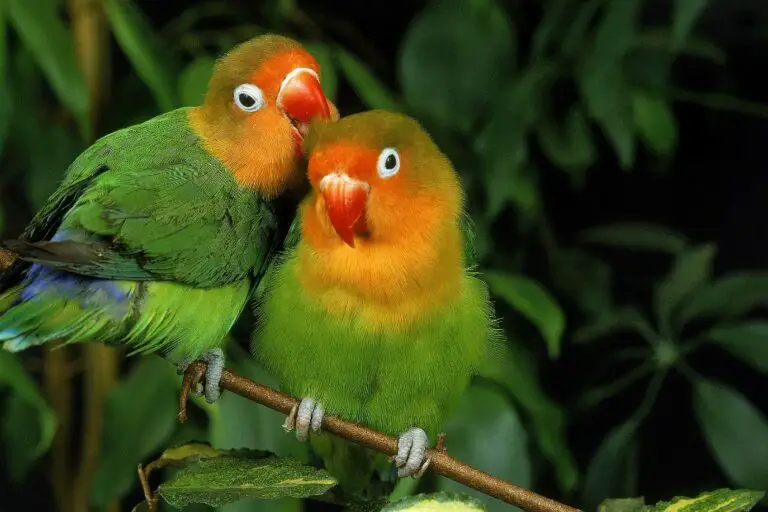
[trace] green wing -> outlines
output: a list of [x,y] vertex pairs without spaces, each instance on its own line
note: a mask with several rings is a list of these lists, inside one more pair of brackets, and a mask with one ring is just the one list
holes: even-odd
[[[178,111],[113,134],[98,142],[73,163],[61,191],[54,194],[28,230],[30,236],[4,244],[26,260],[97,278],[140,280],[168,280],[200,287],[217,287],[261,273],[276,244],[277,222],[271,204],[253,192],[239,188],[231,175],[212,157],[205,152]],[[61,222],[38,222],[44,219],[59,219]],[[52,232],[58,232],[56,239],[51,240]],[[70,206],[62,217],[61,209]],[[78,196],[71,199],[76,189]]]

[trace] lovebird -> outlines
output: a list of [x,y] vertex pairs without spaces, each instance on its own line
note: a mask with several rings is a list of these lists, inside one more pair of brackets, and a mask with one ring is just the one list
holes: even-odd
[[66,343],[92,342],[127,345],[132,354],[158,352],[179,365],[181,371],[197,358],[208,362],[204,392],[207,402],[216,402],[224,359],[222,344],[282,241],[292,220],[299,197],[290,206],[291,191],[305,181],[301,145],[310,120],[329,117],[335,109],[320,89],[318,62],[297,42],[278,35],[264,35],[240,44],[217,61],[201,106],[181,108],[102,137],[74,160],[60,185],[18,239],[2,243],[20,259],[0,277],[0,343],[4,349],[14,352],[60,339]]
[[[487,286],[473,271],[472,231],[458,175],[450,162],[416,120],[404,115],[377,110],[347,116],[336,122],[313,123],[304,142],[311,190],[302,203],[284,251],[274,261],[263,280],[255,311],[258,320],[252,340],[252,354],[276,377],[282,390],[302,399],[283,425],[301,441],[309,440],[311,449],[348,495],[366,501],[392,490],[397,477],[421,475],[429,463],[426,452],[430,440],[434,441],[444,421],[500,338]],[[385,456],[321,431],[321,422],[327,412],[398,438],[398,452],[392,465]]]

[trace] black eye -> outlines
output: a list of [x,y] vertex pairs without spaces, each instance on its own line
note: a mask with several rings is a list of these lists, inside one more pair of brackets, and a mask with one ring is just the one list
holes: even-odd
[[385,179],[397,174],[400,168],[400,158],[396,149],[389,147],[382,150],[377,160],[377,171],[379,176]]
[[256,101],[253,97],[248,95],[244,93],[240,93],[239,96],[240,104],[247,108],[249,108],[255,105]]
[[397,165],[397,159],[395,155],[391,153],[387,157],[385,161],[385,168],[388,170],[393,170]]
[[242,84],[235,88],[233,95],[234,101],[238,108],[246,112],[254,112],[260,109],[264,106],[265,102],[264,96],[261,90],[254,84]]

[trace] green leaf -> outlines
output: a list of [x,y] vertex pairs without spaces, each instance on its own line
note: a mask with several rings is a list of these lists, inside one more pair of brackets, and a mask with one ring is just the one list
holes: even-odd
[[586,343],[622,332],[628,331],[637,333],[647,341],[652,342],[657,342],[657,337],[648,321],[643,316],[635,307],[622,307],[605,313],[582,326],[577,329],[574,335],[574,341],[577,343]]
[[[447,445],[452,456],[463,462],[495,476],[524,487],[529,487],[532,475],[527,446],[527,434],[518,417],[503,396],[493,390],[475,384],[471,386],[446,424],[445,429]],[[487,495],[466,487],[445,477],[437,476],[437,488],[444,491],[465,492],[484,503],[490,512],[516,510],[508,505],[499,501],[489,499]],[[504,447],[505,457],[499,457],[498,453],[500,445]]]
[[729,387],[716,381],[700,378],[693,382],[695,386],[694,404],[699,423],[714,457],[730,480],[740,486],[753,489],[768,489],[768,420],[746,397]]
[[564,56],[571,57],[580,54],[583,50],[584,44],[588,31],[594,20],[600,8],[604,4],[604,0],[582,0],[578,6],[578,10],[572,18],[560,41],[559,50]]
[[[6,26],[7,24],[6,5],[4,1],[0,1],[0,98],[4,98],[0,103],[0,155],[2,153],[13,112],[13,100],[9,77],[10,71],[9,60],[9,56],[7,48]],[[2,232],[2,218],[0,213],[0,232]]]
[[660,225],[638,222],[622,222],[591,228],[584,231],[580,237],[583,242],[593,243],[634,250],[644,250],[674,254],[684,251],[688,246],[688,239],[682,234]]
[[208,84],[214,69],[215,59],[211,57],[200,57],[191,62],[180,74],[178,82],[178,96],[180,99],[181,106],[196,106],[203,103],[207,90]]
[[515,80],[511,86],[500,93],[491,117],[475,141],[475,149],[483,158],[482,164],[486,174],[484,182],[487,196],[486,212],[489,217],[493,218],[501,211],[508,200],[512,201],[524,217],[533,217],[540,208],[538,186],[532,169],[525,165],[528,157],[527,134],[537,119],[539,111],[539,103],[549,84],[555,75],[555,68],[549,64],[529,68]]
[[662,501],[653,506],[646,507],[643,512],[745,512],[751,510],[766,493],[762,491],[719,489],[717,490],[703,493],[694,498],[676,497],[669,501]]
[[[61,124],[34,123],[37,125],[35,135],[26,148],[30,163],[27,173],[26,191],[28,199],[34,208],[42,207],[50,196],[58,187],[65,171],[81,151],[82,145],[70,129]],[[39,146],[34,142],[42,137],[49,144],[46,151],[39,151]]]
[[668,275],[656,286],[654,294],[654,302],[655,312],[663,334],[670,335],[666,331],[672,324],[672,315],[674,311],[685,298],[704,285],[711,279],[713,261],[717,250],[715,244],[705,244],[701,246],[688,249],[678,254],[672,269]]
[[635,48],[655,52],[668,52],[671,50],[676,53],[683,54],[709,60],[718,65],[724,65],[727,61],[727,54],[723,49],[708,40],[692,37],[688,37],[682,46],[674,51],[672,42],[673,34],[665,27],[648,27],[638,32],[636,39],[636,44]]
[[337,93],[338,79],[336,65],[334,58],[333,51],[326,43],[311,41],[303,43],[306,49],[311,53],[318,63],[320,70],[320,78],[322,87],[325,94],[331,101],[335,101]]
[[35,454],[36,448],[40,441],[40,423],[39,412],[36,407],[27,402],[17,394],[12,394],[7,402],[3,417],[3,429],[5,445],[5,465],[8,470],[13,481],[18,484],[23,481],[36,458]]
[[10,21],[24,43],[31,52],[62,104],[67,107],[79,121],[82,134],[86,135],[90,133],[88,117],[89,99],[85,82],[76,58],[74,43],[71,34],[59,18],[57,3],[46,0],[5,0]]
[[177,106],[174,88],[175,64],[165,51],[164,43],[157,36],[148,22],[132,0],[104,0],[104,8],[117,42],[131,61],[137,73],[151,90],[160,109],[168,112]]
[[200,503],[216,507],[248,498],[271,499],[286,497],[301,498],[322,494],[338,483],[326,471],[303,465],[295,459],[272,456],[264,456],[265,452],[243,450],[231,454],[210,458],[205,458],[181,470],[170,480],[161,484],[158,489],[164,500],[175,507],[181,508],[194,503]]
[[496,271],[489,271],[484,273],[484,278],[493,293],[499,297],[537,326],[547,344],[549,356],[553,359],[559,357],[562,338],[565,327],[565,315],[554,297],[538,282],[524,276]]
[[566,416],[563,408],[549,397],[541,387],[535,359],[521,344],[507,342],[493,353],[481,370],[480,375],[497,383],[507,391],[530,423],[529,431],[541,451],[555,469],[558,483],[563,491],[567,493],[575,488],[579,474],[566,440]]
[[149,356],[138,360],[128,376],[117,383],[110,392],[107,402],[102,439],[102,450],[91,488],[91,502],[97,506],[104,506],[114,499],[125,497],[137,481],[136,467],[166,443],[176,427],[178,379],[172,365],[159,357]]
[[[514,69],[515,52],[513,31],[506,13],[495,0],[446,0],[439,2],[432,2],[413,19],[404,37],[399,68],[403,93],[407,103],[419,112],[429,115],[435,122],[469,133],[482,113],[492,106],[491,100],[500,89],[507,74]],[[460,30],[446,30],[446,27],[460,27]]]
[[574,105],[569,111],[562,128],[558,126],[549,118],[545,118],[536,124],[536,130],[538,142],[548,159],[557,166],[570,173],[576,187],[580,188],[584,185],[585,171],[595,163],[597,154],[588,120],[580,106]]
[[569,248],[549,251],[550,261],[550,270],[553,285],[566,294],[580,308],[591,316],[598,316],[612,309],[613,305],[613,272],[610,265],[582,250]]
[[638,442],[636,437],[638,426],[637,422],[633,418],[611,430],[596,451],[588,467],[582,496],[583,510],[594,510],[606,498],[636,495],[637,488],[639,453]]
[[[452,512],[464,512],[483,511],[488,510],[484,504],[468,494],[464,493],[458,493],[438,492],[429,494],[420,494],[407,497],[391,503],[382,508],[380,512],[415,512],[429,510],[449,510]],[[507,510],[511,510],[508,506]]]
[[597,512],[644,512],[645,506],[644,498],[640,497],[641,498],[624,498],[604,500],[598,507]]
[[635,156],[635,135],[632,124],[632,100],[623,70],[622,63],[624,57],[634,44],[636,27],[641,0],[624,0],[607,4],[606,12],[597,29],[594,40],[592,53],[588,56],[583,66],[579,69],[577,78],[580,90],[591,115],[598,123],[613,146],[622,168],[628,169],[633,165]]
[[677,324],[679,329],[691,321],[704,318],[719,317],[725,319],[734,319],[758,307],[768,305],[768,273],[754,272],[737,272],[718,279],[702,288],[699,293],[692,296],[682,305],[680,313],[677,319]]
[[[36,411],[38,435],[36,443],[25,443],[28,450],[23,456],[30,462],[36,460],[48,450],[52,442],[56,428],[56,419],[51,409],[39,391],[35,383],[26,372],[15,355],[0,349],[0,385],[11,389],[13,400],[23,402]],[[6,430],[12,426],[15,428],[14,419],[6,416]],[[24,471],[19,464],[17,476]],[[11,403],[9,407],[21,407],[21,405]],[[6,437],[6,442],[13,438]],[[15,451],[21,447],[14,447]],[[28,414],[28,410],[23,413]],[[18,455],[22,455],[19,450]]]
[[639,135],[650,150],[661,156],[668,156],[673,152],[677,144],[678,129],[676,119],[668,104],[662,98],[639,91],[633,94],[633,103],[634,123]]
[[395,96],[370,70],[361,60],[351,53],[336,45],[334,52],[340,69],[358,96],[369,109],[381,109],[393,111],[404,111],[403,107],[400,102]]
[[754,321],[741,324],[713,328],[707,333],[707,337],[719,344],[722,348],[763,372],[768,373],[768,322],[760,321]]
[[558,37],[567,27],[568,23],[572,21],[570,16],[572,3],[570,0],[552,0],[543,6],[543,16],[534,33],[531,54],[531,60],[534,61],[543,58],[547,50],[553,39]]
[[673,16],[672,31],[672,49],[677,52],[683,45],[694,27],[696,22],[708,5],[709,0],[676,0]]

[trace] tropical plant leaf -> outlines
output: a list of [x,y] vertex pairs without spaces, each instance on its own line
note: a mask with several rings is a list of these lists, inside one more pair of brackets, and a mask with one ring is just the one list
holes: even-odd
[[[462,512],[483,511],[487,510],[484,504],[476,499],[467,494],[461,493],[438,492],[429,494],[420,494],[404,498],[390,503],[383,508],[380,508],[381,512],[416,512],[430,510],[449,510],[453,512]],[[507,507],[508,511],[513,508]]]
[[404,111],[400,101],[371,71],[359,58],[342,48],[337,46],[333,51],[341,71],[360,99],[371,109],[381,109],[393,111]]
[[620,222],[588,229],[582,232],[580,237],[583,242],[592,243],[634,250],[643,250],[674,254],[684,251],[690,243],[685,236],[664,226],[642,222]]
[[200,503],[216,507],[248,498],[272,499],[288,497],[301,498],[322,494],[338,483],[326,471],[303,465],[295,459],[287,458],[279,458],[261,451],[239,450],[226,455],[202,459],[182,469],[170,480],[161,484],[158,489],[160,496],[174,507],[181,508],[194,503]]

